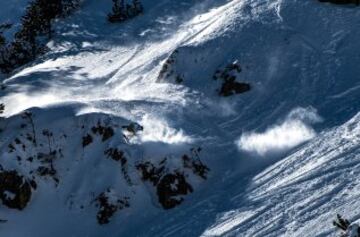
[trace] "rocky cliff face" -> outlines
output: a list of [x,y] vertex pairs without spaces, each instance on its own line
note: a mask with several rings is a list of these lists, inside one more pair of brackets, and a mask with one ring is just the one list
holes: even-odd
[[[200,159],[200,148],[183,151],[178,158],[172,157],[153,157],[147,154],[140,155],[135,152],[142,149],[140,145],[129,142],[145,131],[134,132],[130,135],[125,135],[131,122],[106,115],[98,114],[90,114],[74,118],[57,113],[51,123],[42,123],[51,112],[40,110],[28,110],[19,115],[2,120],[5,125],[1,134],[3,143],[3,148],[7,148],[3,154],[2,170],[0,174],[0,197],[4,206],[21,210],[31,204],[31,197],[36,199],[37,195],[41,195],[75,185],[82,186],[82,182],[101,182],[96,186],[84,186],[80,194],[74,191],[64,195],[63,198],[71,198],[71,206],[77,206],[84,212],[91,208],[93,201],[98,209],[96,216],[99,225],[108,224],[113,216],[125,208],[136,206],[132,199],[137,195],[145,195],[140,190],[145,188],[149,182],[153,187],[149,191],[154,194],[154,202],[158,202],[163,209],[171,209],[182,203],[186,196],[194,191],[192,179],[206,180],[209,169]],[[82,175],[79,171],[97,174],[81,181]],[[72,200],[85,200],[79,202]],[[103,180],[107,177],[111,178]]]

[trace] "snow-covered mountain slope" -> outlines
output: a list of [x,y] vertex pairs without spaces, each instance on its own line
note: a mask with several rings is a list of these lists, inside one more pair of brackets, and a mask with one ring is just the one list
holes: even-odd
[[[4,89],[0,91],[0,102],[5,104],[5,118],[1,120],[0,147],[2,175],[14,179],[18,176],[8,172],[16,169],[17,175],[23,176],[18,195],[21,199],[19,211],[1,205],[0,218],[8,221],[0,224],[0,234],[6,236],[240,236],[330,236],[335,234],[330,220],[339,211],[354,220],[359,219],[357,209],[357,175],[359,143],[360,73],[358,49],[360,11],[353,6],[333,5],[312,0],[221,0],[143,1],[145,14],[121,24],[109,24],[105,17],[111,9],[111,1],[84,0],[80,10],[71,16],[56,22],[54,39],[47,44],[51,50],[33,62],[4,77]],[[12,191],[1,198],[12,200],[18,196]],[[1,20],[19,18],[7,15],[0,9]],[[228,96],[237,90],[245,93]],[[20,7],[27,1],[18,1]],[[236,81],[225,81],[231,77]]]
[[311,142],[296,151],[279,162],[263,171],[251,179],[249,186],[241,197],[236,197],[231,198],[232,205],[239,207],[226,212],[219,216],[214,225],[206,230],[202,236],[337,236],[329,226],[334,218],[334,213],[341,213],[349,217],[354,221],[359,221],[359,181],[358,177],[360,153],[360,113],[343,125],[321,134]]

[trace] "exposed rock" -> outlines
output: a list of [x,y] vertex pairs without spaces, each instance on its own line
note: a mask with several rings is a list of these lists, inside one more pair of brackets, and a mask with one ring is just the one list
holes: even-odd
[[82,146],[85,147],[92,143],[93,141],[93,139],[91,135],[89,134],[88,134],[82,138]]
[[176,83],[179,84],[183,82],[184,80],[184,76],[177,72],[176,68],[174,66],[175,63],[179,52],[178,50],[175,50],[168,58],[164,63],[159,73],[158,77],[158,81],[167,81],[167,82],[172,80]]
[[48,153],[43,153],[39,152],[37,155],[37,159],[42,163],[47,164],[52,164],[55,159],[57,158],[56,153],[57,155],[57,151],[55,150]]
[[15,143],[16,144],[21,144],[21,141],[17,138],[16,137],[14,141]]
[[52,176],[56,175],[56,170],[48,167],[42,166],[40,166],[39,168],[38,166],[37,173],[40,176]]
[[225,96],[225,97],[246,92],[250,90],[251,89],[250,84],[246,83],[236,82],[236,81],[232,79],[230,80],[225,80],[223,83],[219,93],[221,96]]
[[186,180],[183,174],[176,172],[178,173],[171,174],[167,174],[162,177],[157,186],[157,191],[158,199],[160,203],[164,209],[169,209],[173,208],[182,203],[184,199],[183,199],[182,195],[186,195],[192,192],[193,192],[193,188],[191,186]]
[[31,198],[32,193],[31,188],[31,184],[22,176],[15,171],[0,171],[0,198],[3,204],[7,207],[20,210],[24,209],[27,205]]
[[185,154],[182,158],[184,167],[187,168],[191,169],[193,172],[195,174],[204,179],[207,179],[207,175],[210,170],[206,165],[202,163],[200,159],[194,159]]
[[176,59],[177,56],[179,51],[177,50],[175,50],[167,59],[163,65],[159,73],[158,78],[160,80],[162,80],[168,78],[174,72],[172,68],[173,64],[175,63]]
[[111,148],[107,149],[104,153],[109,157],[115,161],[119,161],[122,163],[120,164],[125,164],[127,162],[123,151],[119,151],[118,149],[114,148]]
[[33,178],[31,181],[30,179],[30,184],[33,189],[36,190],[37,188],[37,184]]
[[229,96],[246,92],[250,90],[251,88],[250,84],[241,82],[238,82],[237,79],[238,75],[240,74],[242,70],[239,63],[236,61],[231,64],[227,65],[224,69],[217,69],[213,77],[214,80],[219,80],[223,82],[219,91],[219,95],[225,97]]
[[[16,137],[13,142],[8,145],[9,151],[9,153],[11,153],[17,150],[20,150],[17,148],[21,148],[24,151],[26,151],[26,146],[24,142],[22,141],[17,137]],[[24,135],[19,135],[22,136]]]
[[8,147],[9,149],[9,153],[11,153],[15,151],[16,149],[13,144],[9,144]]
[[112,127],[110,127],[102,126],[99,121],[97,125],[97,126],[92,127],[91,129],[94,134],[100,135],[102,136],[102,140],[103,142],[107,140],[113,136],[114,136],[114,131]]
[[177,75],[175,79],[175,81],[177,84],[181,84],[184,80],[183,76],[179,75]]
[[121,167],[121,170],[123,174],[124,178],[129,185],[133,185],[133,184],[130,177],[128,173],[127,160],[125,156],[123,151],[119,150],[116,148],[109,148],[104,152],[105,154],[106,155],[113,160],[120,163]]
[[165,166],[160,164],[159,167],[157,167],[149,161],[146,161],[146,162],[138,164],[136,167],[141,173],[143,182],[144,181],[148,181],[152,183],[155,187],[157,185],[161,177],[164,173],[165,169]]
[[36,171],[36,172],[39,176],[46,177],[51,177],[55,182],[57,184],[59,183],[59,179],[57,176],[57,171],[54,166],[54,162],[56,158],[57,160],[57,151],[54,150],[48,154],[40,153],[38,153],[37,158],[42,164],[45,164],[43,166],[39,166]]
[[119,210],[130,207],[129,198],[130,197],[117,198],[114,192],[114,191],[108,189],[107,191],[102,193],[96,198],[97,206],[99,210],[97,214],[97,220],[100,225],[108,224],[115,213]]
[[[183,161],[183,167],[178,167],[178,169],[171,171],[171,169],[167,168],[167,158],[163,159],[159,164],[155,164],[149,161],[144,162],[137,165],[136,168],[140,171],[142,180],[150,182],[155,188],[159,203],[161,204],[164,209],[170,209],[175,207],[183,202],[184,200],[183,196],[187,195],[192,192],[193,192],[193,188],[187,180],[187,176],[179,170],[190,169],[192,173],[204,179],[206,179],[209,168],[204,165],[200,160],[199,157],[195,158],[191,157],[185,154],[182,159]],[[197,153],[201,151],[200,150],[192,151]]]
[[22,114],[22,118],[27,121],[27,122],[31,127],[31,135],[29,132],[27,135],[28,140],[32,142],[35,147],[37,147],[36,131],[35,126],[35,125],[32,112],[28,111],[26,111]]

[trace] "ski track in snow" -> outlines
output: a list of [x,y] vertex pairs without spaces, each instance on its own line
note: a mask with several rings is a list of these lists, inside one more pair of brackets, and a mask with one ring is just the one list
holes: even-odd
[[338,128],[322,134],[307,145],[285,159],[262,172],[254,177],[243,199],[236,205],[243,206],[258,206],[259,210],[251,211],[234,210],[225,213],[214,225],[204,232],[202,236],[334,236],[338,235],[329,226],[335,212],[349,216],[353,222],[359,219],[359,211],[356,207],[359,203],[359,185],[358,175],[360,143],[360,113],[351,120]]

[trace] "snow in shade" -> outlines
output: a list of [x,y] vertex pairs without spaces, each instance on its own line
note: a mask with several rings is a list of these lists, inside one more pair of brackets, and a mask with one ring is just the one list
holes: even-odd
[[246,132],[241,135],[237,142],[239,149],[243,151],[253,153],[262,156],[279,153],[287,151],[296,146],[313,138],[316,134],[315,130],[311,126],[311,124],[323,121],[317,113],[316,109],[309,107],[307,108],[296,108],[291,111],[282,122],[269,127],[263,132]]

